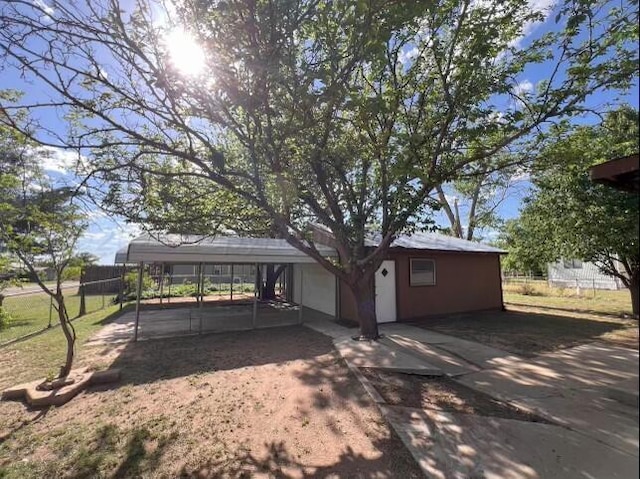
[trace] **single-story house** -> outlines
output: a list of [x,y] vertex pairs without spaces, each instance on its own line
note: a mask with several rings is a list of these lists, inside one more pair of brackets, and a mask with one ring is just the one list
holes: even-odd
[[600,289],[605,290],[615,290],[624,288],[621,282],[618,278],[604,274],[599,269],[594,263],[573,259],[570,260],[562,259],[548,265],[548,283],[550,287],[565,288]]
[[[404,321],[427,316],[503,308],[500,257],[505,251],[487,245],[434,233],[416,233],[398,237],[392,244],[388,254],[375,275],[376,310],[378,322]],[[333,317],[351,320],[357,320],[355,299],[349,289],[313,259],[281,239],[228,237],[179,237],[175,235],[166,235],[159,240],[145,235],[131,241],[126,251],[120,251],[116,260],[121,263],[191,265],[201,265],[204,271],[207,265],[261,265],[268,264],[287,265],[285,283],[288,298],[295,303]],[[322,255],[338,259],[338,255],[327,232],[314,227],[314,240]],[[375,238],[368,240],[368,247],[373,248],[377,244]]]

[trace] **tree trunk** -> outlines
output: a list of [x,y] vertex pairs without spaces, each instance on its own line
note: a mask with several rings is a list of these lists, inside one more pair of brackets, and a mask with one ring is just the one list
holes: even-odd
[[261,299],[267,300],[276,299],[275,287],[279,277],[285,269],[287,265],[281,265],[276,269],[274,264],[268,264],[266,268],[266,280],[262,289],[262,295]]
[[640,311],[640,274],[636,273],[632,277],[629,284],[629,288],[631,296],[632,306],[632,311],[634,318],[638,319]]
[[75,331],[69,320],[63,295],[60,291],[55,296],[55,300],[57,304],[58,314],[61,327],[67,342],[67,350],[65,363],[60,370],[59,378],[64,378],[68,376],[72,368],[74,357],[74,349],[76,337]]
[[357,307],[358,319],[360,326],[360,339],[377,340],[379,337],[378,325],[377,321],[375,303],[375,295],[373,281],[362,279],[354,284],[348,284],[353,293]]

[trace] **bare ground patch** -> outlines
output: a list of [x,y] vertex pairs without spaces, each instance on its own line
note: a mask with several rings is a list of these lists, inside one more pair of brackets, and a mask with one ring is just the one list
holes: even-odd
[[327,337],[302,327],[273,329],[87,348],[82,352],[79,364],[121,367],[124,378],[118,387],[93,388],[62,407],[45,411],[28,411],[22,403],[0,402],[0,477],[323,477],[334,474],[338,477],[422,477],[419,468],[335,351]]
[[489,395],[465,386],[446,376],[423,376],[385,371],[373,368],[359,368],[389,405],[426,409],[434,409],[439,411],[487,416],[533,422],[549,422],[536,415],[520,409],[496,399]]
[[508,305],[508,311],[486,311],[425,318],[411,322],[415,326],[482,343],[521,355],[530,357],[539,354],[568,348],[595,341],[602,341],[627,348],[638,349],[638,321],[591,315],[585,313],[554,311],[537,308]]

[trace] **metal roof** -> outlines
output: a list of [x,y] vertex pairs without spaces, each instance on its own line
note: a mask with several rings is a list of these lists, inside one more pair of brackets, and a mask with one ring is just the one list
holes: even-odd
[[[409,235],[401,235],[392,242],[391,248],[398,248],[442,251],[504,254],[508,252],[501,249],[477,242],[471,241],[431,232],[422,232]],[[381,239],[381,235],[376,235],[366,240],[366,246],[376,247]]]
[[[292,246],[284,239],[233,237],[213,237],[189,235],[167,235],[153,236],[146,234],[133,239],[129,244],[126,257],[127,262],[199,263],[201,262],[216,263],[315,263],[314,259]],[[321,245],[315,245],[319,252],[325,256],[337,256],[337,252],[332,248]],[[116,262],[120,257],[121,263],[123,258],[119,251],[116,257]]]
[[127,247],[118,250],[115,255],[114,263],[117,264],[125,264],[128,262],[127,257]]

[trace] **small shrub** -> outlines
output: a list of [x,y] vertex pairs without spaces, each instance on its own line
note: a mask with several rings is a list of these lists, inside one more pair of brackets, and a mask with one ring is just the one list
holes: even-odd
[[69,266],[64,269],[62,275],[62,279],[65,281],[73,280],[78,281],[81,279],[82,269],[80,266]]
[[171,297],[182,297],[195,296],[197,291],[196,285],[186,281],[182,285],[178,285],[171,288]]
[[1,330],[7,327],[12,319],[11,315],[9,314],[7,310],[0,306],[0,330]]
[[[132,271],[127,273],[125,277],[125,295],[129,296],[133,295],[135,297],[137,289],[138,273],[137,271]],[[155,289],[155,283],[151,277],[145,272],[142,279],[142,291],[144,292]]]
[[537,296],[541,294],[537,291],[537,289],[532,284],[528,283],[524,283],[519,286],[519,293],[523,295],[532,296]]

